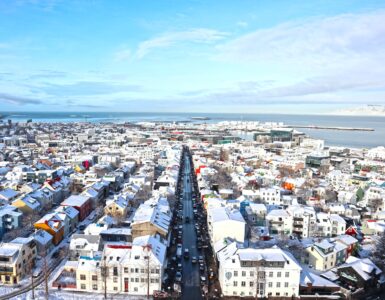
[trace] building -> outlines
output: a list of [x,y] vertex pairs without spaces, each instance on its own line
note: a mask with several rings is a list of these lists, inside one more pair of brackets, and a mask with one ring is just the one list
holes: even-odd
[[316,270],[325,271],[343,263],[344,263],[347,256],[347,246],[339,242],[337,242],[332,239],[326,239],[315,243],[305,248],[305,252],[302,258],[303,262],[314,268]]
[[299,289],[301,268],[292,255],[276,247],[265,249],[239,248],[231,244],[217,253],[219,265],[219,280],[223,295],[230,297],[235,296],[256,297],[257,292],[259,297],[277,297],[290,299],[299,295]]
[[[148,294],[152,295],[154,291],[161,290],[162,278],[163,278],[166,259],[166,244],[162,244],[160,237],[150,236],[142,236],[134,240],[132,245],[114,244],[107,244],[104,248],[102,256],[94,256],[88,257],[80,256],[78,266],[76,270],[76,283],[78,291],[93,292],[101,292],[105,290],[109,293],[125,293],[138,296]],[[148,284],[148,278],[151,280]]]
[[79,211],[79,215],[78,218],[79,222],[83,221],[90,213],[92,209],[92,204],[90,198],[86,196],[76,195],[71,195],[71,196],[64,200],[61,204],[61,206],[69,206],[74,208]]
[[17,238],[9,243],[2,243],[0,246],[0,282],[3,284],[11,284],[9,285],[18,284],[25,276],[30,276],[31,272],[31,268],[33,267],[36,257],[37,253],[36,244],[33,238]]
[[54,245],[58,245],[62,240],[64,235],[64,225],[62,220],[57,216],[56,217],[56,213],[49,213],[51,214],[47,214],[42,218],[35,223],[34,226],[37,229],[41,229],[46,231],[53,236],[53,243]]
[[293,218],[286,210],[280,209],[274,209],[269,212],[266,217],[268,229],[269,229],[270,234],[277,235],[288,235],[292,233],[293,225]]
[[337,268],[337,273],[341,281],[348,286],[352,286],[356,288],[362,288],[366,290],[370,290],[378,287],[383,284],[382,271],[368,258],[361,259],[353,256],[350,256],[346,261],[346,263],[342,265]]
[[5,206],[0,206],[0,238],[7,232],[14,229],[20,228],[22,220],[22,216],[23,214],[15,207],[11,205],[7,205]]
[[[239,242],[244,242],[246,233],[246,223],[239,210],[222,207],[216,208],[209,208],[207,211],[207,215],[208,231],[211,241],[212,246],[217,242],[224,239],[229,238],[233,239]],[[226,228],[226,230],[222,229]]]

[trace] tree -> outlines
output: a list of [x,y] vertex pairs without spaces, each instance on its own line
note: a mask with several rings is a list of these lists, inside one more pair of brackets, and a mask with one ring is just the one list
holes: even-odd
[[381,269],[384,274],[385,272],[385,232],[383,232],[379,237],[376,243],[375,248],[372,255],[374,263]]

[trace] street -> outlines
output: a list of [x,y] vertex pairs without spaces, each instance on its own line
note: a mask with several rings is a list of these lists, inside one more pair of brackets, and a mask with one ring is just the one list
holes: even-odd
[[[187,153],[184,157],[185,166],[183,184],[183,251],[189,248],[190,255],[190,259],[183,259],[182,264],[183,281],[182,294],[182,299],[186,300],[193,299],[202,299],[202,294],[200,282],[199,264],[192,264],[191,259],[193,256],[198,257],[199,255],[197,247],[197,239],[194,222],[192,199],[191,166]],[[189,217],[190,222],[186,224],[186,217]]]

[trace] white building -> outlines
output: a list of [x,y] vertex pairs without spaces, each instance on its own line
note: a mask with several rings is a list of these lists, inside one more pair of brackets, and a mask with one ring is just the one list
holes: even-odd
[[261,200],[266,204],[271,205],[280,205],[281,203],[280,187],[273,187],[271,188],[261,188],[259,191]]
[[287,297],[298,296],[300,279],[301,268],[292,255],[276,247],[265,249],[241,248],[236,247],[232,244],[231,244],[217,253],[219,264],[219,280],[222,290],[223,296],[250,296],[255,297],[257,292],[260,297]]
[[246,223],[239,210],[232,210],[228,208],[222,207],[217,208],[207,209],[207,215],[208,229],[211,240],[213,246],[217,241],[222,240],[226,238],[231,238],[235,240],[240,242],[244,242],[245,236],[246,227]]

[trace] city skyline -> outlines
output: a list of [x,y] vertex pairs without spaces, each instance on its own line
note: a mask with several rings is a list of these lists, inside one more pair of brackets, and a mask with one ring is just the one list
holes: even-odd
[[378,1],[313,1],[305,4],[301,1],[274,1],[244,1],[241,6],[231,1],[212,2],[196,1],[181,2],[175,1],[132,1],[128,2],[120,1],[5,1],[0,4],[0,102],[3,111],[107,111],[222,112],[257,113],[265,112],[290,113],[329,113],[335,110],[368,104],[385,104],[385,72],[381,63],[385,57],[385,4]]

